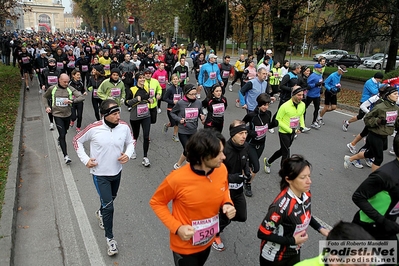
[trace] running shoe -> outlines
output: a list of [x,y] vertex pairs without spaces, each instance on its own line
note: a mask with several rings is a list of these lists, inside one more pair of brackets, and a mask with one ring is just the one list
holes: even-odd
[[350,164],[352,164],[352,162],[350,160],[350,156],[346,155],[344,157],[344,168],[347,169],[349,168]]
[[159,115],[162,111],[161,108],[160,109],[159,107],[157,111]]
[[74,121],[70,121],[70,127],[73,127],[74,125]]
[[98,218],[99,223],[99,227],[103,230],[104,230],[103,219],[102,215],[100,210],[97,210],[95,213],[97,220]]
[[301,132],[303,133],[307,132],[311,130],[310,128],[304,127]]
[[132,107],[128,107],[128,108],[129,113],[132,109]]
[[239,108],[241,107],[239,99],[236,99],[236,107]]
[[137,157],[137,155],[135,151],[134,151],[131,157],[131,159],[136,159]]
[[354,146],[350,143],[349,143],[346,145],[349,150],[352,154],[356,154],[357,152],[356,147]]
[[294,138],[295,140],[298,136],[296,133],[294,136]]
[[39,89],[39,94],[42,94],[42,89]]
[[393,147],[392,146],[390,150],[389,151],[389,152],[391,155],[395,155],[395,153],[393,149]]
[[144,157],[142,162],[142,166],[143,165],[146,167],[150,167],[150,162],[148,158],[146,157]]
[[346,120],[343,121],[342,130],[345,132],[347,132],[349,125],[348,121]]
[[367,166],[371,168],[373,163],[373,160],[370,158],[365,158],[365,162]]
[[29,91],[29,86],[28,87],[27,85],[26,90]]
[[176,170],[180,168],[180,167],[176,162],[173,167],[175,171]]
[[229,91],[232,92],[233,91],[232,86],[233,85],[229,85]]
[[312,128],[319,129],[320,127],[320,126],[316,121],[312,123],[311,126]]
[[351,162],[353,166],[354,166],[359,169],[362,169],[363,167],[363,166],[360,162],[360,160],[355,160]]
[[163,127],[163,132],[166,133],[167,132],[169,128],[168,124],[165,123]]
[[52,123],[50,123],[49,128],[50,131],[53,131],[54,129],[54,124]]
[[179,139],[177,135],[173,135],[172,138],[173,141],[178,142],[179,142]]
[[321,125],[325,125],[323,118],[318,118],[317,121],[318,124]]
[[220,251],[224,251],[225,249],[225,247],[220,237],[221,236],[216,236],[213,241],[212,246],[215,250]]
[[264,159],[264,169],[267,174],[270,174],[271,170],[271,165],[272,164],[268,163],[268,159],[266,156]]
[[82,130],[80,128],[76,127],[76,133],[78,133]]
[[67,154],[64,158],[65,163],[68,165],[71,163],[71,160],[69,156]]
[[108,256],[112,256],[116,254],[118,254],[117,242],[113,239],[108,239],[107,237],[108,255]]
[[251,183],[244,183],[245,193],[246,196],[248,197],[252,197],[253,195],[251,187]]
[[270,132],[268,133],[274,134],[275,130],[272,128],[268,130]]

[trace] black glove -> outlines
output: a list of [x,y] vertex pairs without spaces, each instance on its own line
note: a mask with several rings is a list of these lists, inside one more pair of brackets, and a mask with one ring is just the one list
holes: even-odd
[[318,82],[314,85],[317,87],[320,87],[322,84],[322,82]]
[[341,89],[340,88],[339,86],[336,90],[336,93],[339,93]]
[[398,234],[399,232],[399,224],[394,221],[390,220],[386,218],[384,218],[382,224],[383,227],[386,232],[392,234]]
[[386,125],[387,124],[387,120],[383,118],[381,118],[377,120],[377,124],[380,125]]
[[235,173],[237,174],[229,174],[228,179],[229,183],[240,183],[244,181],[245,180],[245,176],[241,175],[243,174]]

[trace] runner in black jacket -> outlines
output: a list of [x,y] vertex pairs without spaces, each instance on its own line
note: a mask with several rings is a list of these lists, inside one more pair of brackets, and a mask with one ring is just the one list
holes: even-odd
[[204,124],[204,128],[213,128],[221,133],[223,129],[224,119],[224,114],[227,107],[227,100],[222,94],[222,89],[221,84],[217,83],[213,85],[205,100],[202,101],[202,106],[207,109],[208,113]]

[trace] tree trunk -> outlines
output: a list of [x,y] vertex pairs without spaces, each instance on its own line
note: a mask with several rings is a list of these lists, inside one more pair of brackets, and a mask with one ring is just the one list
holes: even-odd
[[396,68],[396,60],[397,52],[399,45],[398,41],[399,35],[399,16],[396,14],[392,14],[393,18],[392,19],[393,23],[391,29],[390,43],[389,45],[388,58],[385,72],[387,73]]
[[247,46],[248,54],[253,54],[253,48],[254,30],[254,22],[255,16],[249,16],[248,23],[248,37]]
[[295,13],[290,10],[280,10],[279,15],[276,8],[272,10],[272,15],[274,18],[272,21],[273,32],[274,52],[274,62],[280,61],[278,62],[283,62],[286,54],[287,49],[289,46],[292,23],[293,18],[290,12]]

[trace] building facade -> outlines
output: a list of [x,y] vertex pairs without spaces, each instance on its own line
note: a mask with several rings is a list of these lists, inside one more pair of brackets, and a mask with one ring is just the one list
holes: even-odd
[[26,12],[21,18],[23,27],[19,29],[32,29],[35,31],[43,31],[47,32],[64,31],[66,27],[65,25],[64,12],[64,8],[62,5],[62,0],[23,0],[23,3],[30,7],[31,11]]

